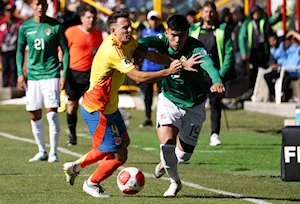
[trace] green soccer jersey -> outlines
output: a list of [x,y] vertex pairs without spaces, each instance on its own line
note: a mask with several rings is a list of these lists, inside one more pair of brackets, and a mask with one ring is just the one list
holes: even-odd
[[18,40],[17,60],[18,76],[23,75],[23,70],[22,70],[24,59],[24,53],[26,46],[28,46],[27,69],[27,76],[28,80],[37,80],[55,78],[60,78],[60,66],[58,56],[58,47],[60,46],[64,54],[64,70],[63,77],[66,78],[66,73],[68,66],[69,57],[67,40],[65,36],[63,27],[58,21],[52,18],[47,17],[46,21],[40,23],[36,23],[33,18],[23,23],[19,29]]
[[[203,44],[199,41],[191,37],[188,37],[185,45],[180,51],[176,51],[171,48],[168,41],[167,37],[163,33],[158,35],[139,39],[139,46],[137,49],[147,52],[148,48],[155,48],[159,53],[167,55],[174,59],[177,59],[181,61],[185,61],[193,55],[198,53],[204,56],[200,59],[205,61],[199,65],[194,65],[193,68],[198,70],[198,72],[193,72],[184,70],[177,74],[166,77],[162,79],[162,91],[165,97],[171,101],[177,106],[181,108],[186,108],[195,106],[200,104],[206,100],[208,88],[204,79],[203,72],[204,70],[208,73],[212,80],[213,84],[218,83],[222,83],[219,73],[210,57],[209,57]],[[163,67],[164,69],[168,67]]]

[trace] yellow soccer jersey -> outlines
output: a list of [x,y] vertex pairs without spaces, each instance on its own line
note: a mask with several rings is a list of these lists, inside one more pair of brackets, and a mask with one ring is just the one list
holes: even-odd
[[94,58],[92,65],[90,80],[90,86],[84,95],[82,105],[86,110],[90,112],[99,111],[104,112],[104,114],[111,114],[118,110],[118,91],[120,87],[123,83],[128,72],[135,68],[134,64],[132,62],[132,57],[135,50],[138,45],[137,41],[133,39],[126,45],[122,44],[115,36],[109,35],[103,42],[99,48]]

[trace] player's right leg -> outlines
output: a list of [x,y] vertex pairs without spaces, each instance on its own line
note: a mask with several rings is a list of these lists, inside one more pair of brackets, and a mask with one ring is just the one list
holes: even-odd
[[181,110],[174,104],[166,98],[161,94],[159,96],[157,115],[157,131],[158,137],[160,144],[160,159],[163,167],[170,178],[171,183],[168,189],[164,192],[164,197],[175,197],[180,190],[182,185],[181,184],[180,178],[178,174],[177,165],[178,160],[175,153],[176,139],[180,127],[182,123],[181,119],[182,115]]
[[29,162],[42,161],[47,160],[48,156],[45,144],[44,131],[44,127],[42,119],[42,113],[43,97],[40,88],[40,82],[39,80],[35,81],[28,80],[27,85],[26,98],[27,102],[26,105],[26,110],[29,111],[30,115],[32,131],[33,134],[39,151],[35,156],[30,159],[29,158]]

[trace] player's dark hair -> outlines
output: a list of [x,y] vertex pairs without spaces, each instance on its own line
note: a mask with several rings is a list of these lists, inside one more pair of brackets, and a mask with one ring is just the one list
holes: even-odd
[[217,12],[215,11],[217,11],[216,5],[211,1],[206,1],[203,6],[203,9],[205,7],[209,7],[213,9],[213,11]]
[[78,13],[79,16],[84,16],[87,11],[88,11],[95,15],[97,14],[97,12],[96,8],[95,8],[92,6],[88,4],[84,4],[86,3],[82,4],[78,9],[79,10]]
[[191,16],[195,17],[197,14],[197,12],[193,10],[189,10],[186,14],[186,16]]
[[184,16],[180,15],[174,15],[170,17],[167,21],[168,28],[172,30],[179,31],[184,31],[189,30],[189,25],[187,20]]
[[126,10],[119,10],[121,11],[117,11],[111,14],[108,18],[107,22],[107,26],[110,27],[111,24],[116,23],[118,18],[127,18],[128,20],[129,16],[129,12]]

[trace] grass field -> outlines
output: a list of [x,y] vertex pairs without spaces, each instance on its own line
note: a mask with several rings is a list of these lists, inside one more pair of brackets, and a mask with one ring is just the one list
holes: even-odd
[[[71,161],[90,150],[91,143],[86,126],[79,115],[78,129],[79,137],[77,146],[69,147],[65,145],[68,134],[66,120],[66,113],[59,113],[61,125],[61,135],[59,143],[59,162],[52,164],[45,162],[28,163],[28,159],[32,157],[37,151],[37,147],[33,142],[29,118],[24,106],[5,105],[0,107],[0,204],[17,203],[60,203],[64,204],[71,203],[120,203],[125,204],[138,203],[192,203],[257,203],[261,204],[272,203],[283,203],[300,202],[300,182],[281,182],[280,174],[281,134],[275,133],[283,126],[283,118],[268,116],[246,112],[241,110],[235,111],[226,111],[230,129],[226,127],[224,118],[222,118],[222,128],[221,135],[222,145],[217,147],[209,147],[210,128],[209,111],[198,144],[189,164],[179,165],[179,172],[184,185],[176,199],[168,199],[162,198],[162,194],[167,188],[169,184],[167,177],[159,179],[154,178],[153,173],[155,167],[159,160],[158,142],[154,128],[138,128],[139,123],[144,120],[144,112],[129,110],[132,115],[128,129],[131,139],[131,144],[129,148],[129,159],[125,166],[136,166],[146,174],[146,183],[143,191],[134,196],[128,196],[120,192],[117,187],[116,178],[118,171],[103,183],[106,192],[113,197],[109,199],[95,199],[82,191],[82,184],[94,170],[97,164],[90,166],[83,170],[73,186],[69,186],[65,181],[62,169],[62,165],[67,161]],[[45,130],[47,143],[49,143],[47,122],[44,117]]]

